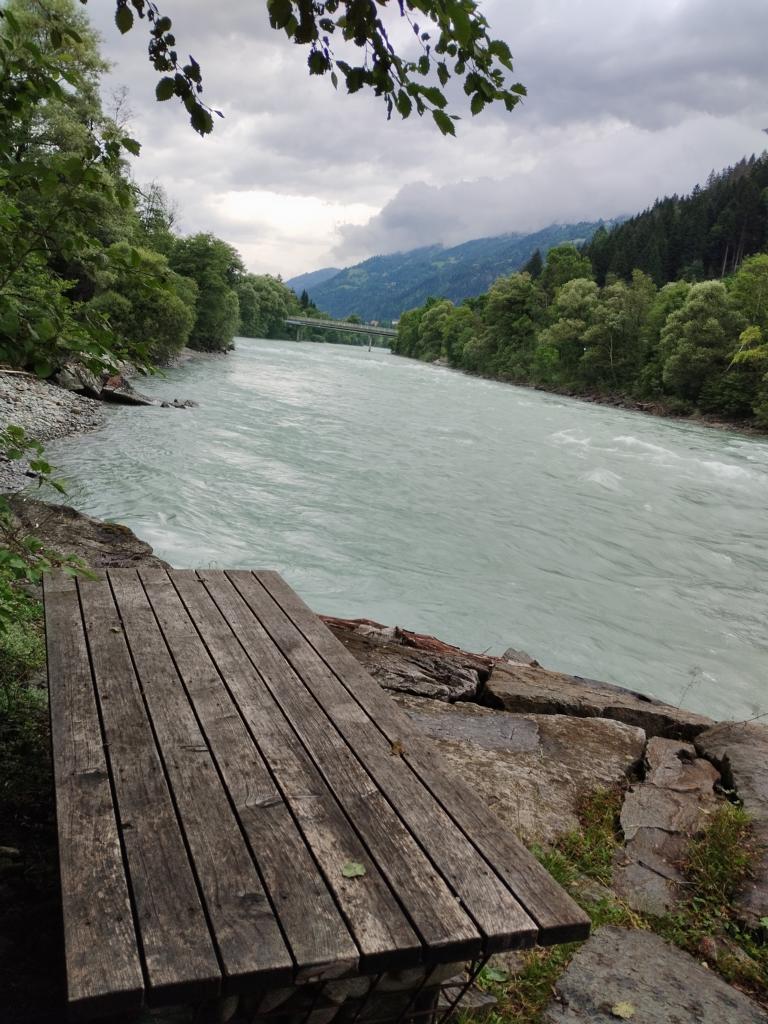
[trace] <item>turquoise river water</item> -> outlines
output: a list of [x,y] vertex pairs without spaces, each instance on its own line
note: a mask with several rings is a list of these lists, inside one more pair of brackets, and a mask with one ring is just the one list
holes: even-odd
[[154,397],[195,399],[197,410],[111,407],[103,430],[52,446],[51,454],[70,482],[70,501],[85,512],[126,523],[175,566],[275,567],[317,611],[399,624],[477,651],[523,648],[549,667],[613,681],[713,715],[740,718],[768,712],[768,527],[768,444],[764,440],[571,400],[483,380],[376,351],[334,346],[239,339],[234,354],[195,360],[139,385]]

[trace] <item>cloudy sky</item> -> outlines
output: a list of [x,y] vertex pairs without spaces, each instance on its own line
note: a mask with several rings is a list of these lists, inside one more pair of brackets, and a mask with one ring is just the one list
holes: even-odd
[[181,52],[191,52],[203,67],[207,101],[227,115],[205,140],[193,133],[178,102],[154,102],[156,75],[148,62],[142,25],[121,39],[113,25],[114,3],[92,0],[86,10],[104,38],[104,53],[115,65],[103,86],[107,99],[117,86],[128,85],[132,133],[144,143],[134,171],[138,181],[159,180],[179,206],[182,231],[211,231],[237,246],[252,271],[293,275],[328,265],[343,266],[374,255],[436,242],[450,244],[507,231],[533,231],[554,222],[614,216],[643,208],[659,194],[687,191],[710,172],[768,145],[762,129],[768,126],[768,6],[764,0],[560,0],[486,0],[482,7],[495,35],[507,40],[515,57],[515,77],[528,87],[528,99],[512,113],[487,109],[475,119],[464,109],[456,139],[443,138],[429,119],[387,122],[382,101],[368,95],[335,93],[328,78],[308,78],[305,51],[270,29],[263,0],[163,0],[160,10],[172,17]]

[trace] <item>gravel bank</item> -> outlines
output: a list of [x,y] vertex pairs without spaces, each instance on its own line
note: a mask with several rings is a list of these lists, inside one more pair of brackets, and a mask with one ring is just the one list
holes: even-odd
[[[95,429],[103,423],[104,412],[99,402],[74,394],[56,386],[29,376],[0,371],[0,430],[9,425],[21,426],[30,436],[44,442],[71,434]],[[0,454],[0,494],[21,490],[29,482],[25,462],[7,462]]]

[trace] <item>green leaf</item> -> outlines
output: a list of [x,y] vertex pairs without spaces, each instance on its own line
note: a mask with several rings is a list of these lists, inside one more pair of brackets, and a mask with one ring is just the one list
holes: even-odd
[[156,87],[156,97],[158,101],[164,101],[169,99],[174,95],[175,89],[175,84],[174,79],[166,76],[160,79]]
[[141,148],[141,144],[136,140],[129,137],[125,137],[121,139],[121,145],[129,152],[135,156],[139,156]]
[[625,1020],[629,1020],[634,1016],[635,1008],[633,1004],[629,1002],[619,1002],[611,1007],[611,1013],[614,1017]]
[[133,13],[126,4],[117,8],[115,16],[115,22],[121,34],[124,34],[132,28],[134,21]]
[[447,135],[456,136],[455,127],[452,119],[443,110],[433,110],[432,113],[433,118],[436,124],[443,135]]
[[362,863],[354,861],[348,861],[342,866],[341,873],[346,878],[363,877],[366,873],[366,868]]
[[191,112],[190,121],[195,130],[202,135],[209,134],[213,128],[213,123],[211,115],[207,109],[200,105],[196,105]]
[[490,966],[486,966],[482,972],[482,976],[483,980],[495,983],[503,983],[509,980],[510,974],[508,970],[502,968]]
[[289,20],[291,19],[293,12],[293,8],[291,0],[268,0],[267,4],[270,21],[275,28],[287,28]]
[[479,114],[484,108],[486,104],[486,101],[483,95],[479,93],[475,93],[471,101],[471,113],[475,115]]
[[441,90],[434,86],[432,87],[422,87],[420,90],[421,95],[432,105],[441,109],[445,107],[447,103],[447,100]]
[[413,105],[411,100],[405,91],[401,90],[400,89],[395,100],[395,104],[398,111],[403,118],[407,118],[411,114]]

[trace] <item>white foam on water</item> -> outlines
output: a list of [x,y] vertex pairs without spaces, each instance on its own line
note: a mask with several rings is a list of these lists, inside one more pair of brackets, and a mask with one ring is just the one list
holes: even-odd
[[573,445],[585,448],[590,447],[591,441],[591,437],[577,437],[573,435],[578,432],[573,429],[565,429],[554,433],[550,436],[550,440],[561,446],[569,445]]
[[713,460],[696,459],[691,460],[710,473],[715,477],[726,482],[747,483],[757,483],[763,486],[768,486],[768,474],[761,473],[749,468]]
[[612,471],[602,467],[600,467],[582,475],[581,479],[598,485],[609,491],[617,492],[621,490],[621,477]]
[[670,456],[676,458],[680,457],[665,447],[642,440],[631,435],[621,435],[612,439],[615,443],[623,445],[628,448],[635,448],[657,455]]

